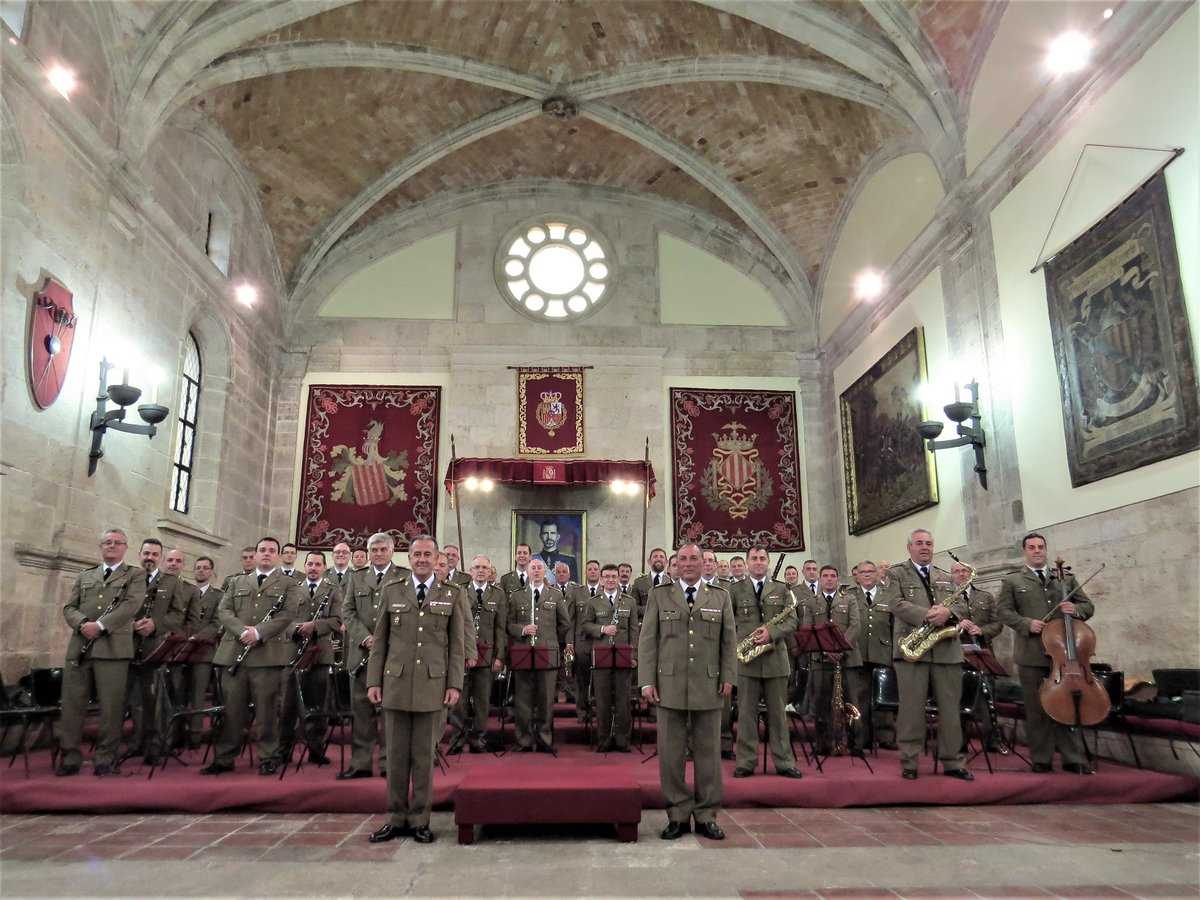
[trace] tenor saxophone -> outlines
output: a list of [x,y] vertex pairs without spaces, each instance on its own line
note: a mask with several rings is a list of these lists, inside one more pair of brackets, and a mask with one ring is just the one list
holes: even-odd
[[[738,643],[736,652],[737,661],[741,664],[747,664],[765,653],[771,652],[774,648],[774,642],[769,642],[765,644],[756,644],[753,639],[753,632]],[[797,604],[796,598],[792,594],[792,601],[782,611],[763,623],[761,627],[769,627],[779,624],[790,614],[795,611]]]
[[[937,644],[958,634],[957,617],[952,622],[942,626],[937,626],[927,622],[919,626],[898,642],[898,646],[904,658],[911,663],[919,661]],[[968,591],[977,576],[977,569],[967,564],[971,571],[971,577],[965,585],[955,588],[955,594]]]

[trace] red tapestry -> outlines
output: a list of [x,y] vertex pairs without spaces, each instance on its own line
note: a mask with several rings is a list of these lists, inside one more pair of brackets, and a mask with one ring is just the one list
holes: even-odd
[[393,535],[397,550],[406,550],[412,536],[435,533],[438,434],[440,413],[440,388],[351,385],[312,385],[309,390],[296,543],[302,548],[324,549],[346,540],[352,548],[365,547],[368,537],[382,530]]
[[688,541],[715,551],[744,551],[759,544],[773,550],[804,550],[795,400],[794,392],[689,389],[671,388],[671,419],[675,533],[676,547]]
[[517,372],[518,400],[518,454],[574,454],[584,452],[583,370],[577,369],[522,369]]

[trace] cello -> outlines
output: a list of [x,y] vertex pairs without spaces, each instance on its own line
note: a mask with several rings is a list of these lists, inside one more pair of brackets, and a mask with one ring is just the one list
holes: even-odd
[[[1041,633],[1043,647],[1052,662],[1050,673],[1039,688],[1039,696],[1044,712],[1056,722],[1072,727],[1097,725],[1107,717],[1111,709],[1108,693],[1092,673],[1090,663],[1096,644],[1095,631],[1077,616],[1064,613],[1061,617],[1048,622]],[[1070,571],[1060,556],[1054,563],[1060,591],[1059,607],[1068,600],[1066,577]]]

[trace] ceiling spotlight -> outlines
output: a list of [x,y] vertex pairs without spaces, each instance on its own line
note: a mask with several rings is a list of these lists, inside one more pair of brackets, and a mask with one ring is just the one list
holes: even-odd
[[624,481],[620,479],[616,479],[610,483],[610,487],[613,492],[620,495],[626,491],[626,485]]
[[492,491],[494,487],[494,481],[489,478],[485,478],[480,481],[479,486],[482,491],[486,493]]
[[1114,12],[1112,8],[1106,8],[1103,12],[1103,19],[1107,20],[1111,18]]
[[636,495],[641,491],[641,484],[636,482],[629,482],[626,487],[626,491],[630,496]]
[[71,93],[77,88],[77,79],[76,74],[73,70],[56,63],[47,70],[47,78],[51,87],[65,99],[69,100]]
[[882,274],[874,270],[865,270],[856,276],[853,288],[855,297],[859,300],[866,301],[872,301],[876,299],[883,293],[884,283]]
[[479,479],[475,476],[470,476],[465,479],[464,485],[468,491],[476,491],[479,487]]
[[256,302],[258,298],[257,290],[251,285],[244,283],[235,286],[235,299],[246,307],[252,307]]
[[1093,43],[1080,32],[1070,31],[1062,34],[1050,44],[1046,58],[1046,66],[1055,75],[1069,74],[1080,70],[1088,64]]

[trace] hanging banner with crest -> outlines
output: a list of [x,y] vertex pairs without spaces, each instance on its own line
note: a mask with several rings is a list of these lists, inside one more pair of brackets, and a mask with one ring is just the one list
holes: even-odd
[[518,368],[517,372],[518,454],[549,454],[558,455],[579,454],[584,452],[584,371],[580,368]]
[[794,392],[671,388],[670,397],[675,547],[691,541],[714,551],[746,551],[755,545],[778,551],[804,550],[795,396]]

